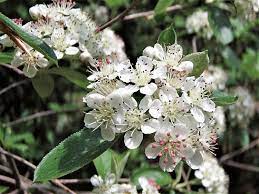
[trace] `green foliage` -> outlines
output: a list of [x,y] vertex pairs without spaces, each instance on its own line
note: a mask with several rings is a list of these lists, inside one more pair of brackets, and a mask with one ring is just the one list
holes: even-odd
[[174,44],[177,40],[176,32],[175,31],[173,25],[169,25],[171,26],[167,28],[160,33],[159,37],[157,42],[162,45],[170,45]]
[[0,52],[0,66],[2,62],[2,64],[10,64],[13,59],[14,53],[10,52]]
[[211,7],[209,10],[209,22],[212,29],[216,37],[221,43],[225,45],[228,44],[233,41],[234,37],[230,21],[228,16],[224,11],[220,9],[215,7]]
[[217,106],[224,106],[233,104],[238,100],[238,96],[235,96],[229,95],[223,92],[219,91],[214,91],[211,97],[214,102],[215,102]]
[[112,171],[116,176],[116,177],[118,181],[120,177],[121,177],[124,170],[130,154],[130,151],[124,152],[126,153],[119,154],[113,151],[112,154]]
[[247,52],[243,54],[241,66],[242,71],[246,73],[248,77],[254,80],[259,79],[259,51],[255,51],[251,49],[249,49],[246,51]]
[[52,77],[45,71],[38,71],[38,72],[35,77],[31,79],[32,83],[33,86],[35,90],[41,98],[45,98],[50,96],[52,93],[54,89],[54,81]]
[[155,18],[157,21],[161,21],[164,17],[166,13],[166,9],[175,1],[173,0],[158,0],[158,2],[155,7],[154,12],[155,10]]
[[110,173],[111,173],[112,167],[112,151],[109,149],[104,152],[104,153],[99,156],[93,161],[98,174],[100,176],[104,178]]
[[200,76],[203,72],[208,67],[209,63],[208,51],[204,51],[202,52],[198,52],[187,55],[181,59],[183,60],[181,61],[191,61],[194,65],[193,70],[191,74],[192,76],[196,76],[196,77]]
[[140,168],[135,171],[134,171],[132,176],[131,179],[134,184],[136,185],[140,184],[138,183],[138,179],[141,177],[152,178],[155,182],[161,186],[165,186],[170,184],[171,182],[172,184],[172,179],[169,173],[165,172],[158,168]]
[[66,175],[79,169],[89,163],[104,152],[111,146],[112,146],[113,142],[104,141],[101,137],[100,130],[93,131],[85,128],[80,131],[73,134],[64,140],[56,147],[52,150],[45,156],[37,167],[34,176],[34,182],[39,182],[46,181],[60,177]]
[[105,0],[105,2],[107,5],[109,7],[113,9],[114,7],[116,9],[122,6],[124,6],[128,4],[129,2],[129,0]]
[[48,59],[55,64],[59,63],[58,62],[55,54],[53,50],[43,41],[39,38],[30,34],[29,34],[22,29],[22,28],[17,25],[10,19],[0,12],[0,21],[7,26],[17,35],[26,43],[41,53]]
[[76,85],[82,88],[86,89],[88,84],[87,81],[87,77],[83,74],[70,68],[62,67],[54,67],[47,71],[51,74],[54,74],[59,75],[65,78]]

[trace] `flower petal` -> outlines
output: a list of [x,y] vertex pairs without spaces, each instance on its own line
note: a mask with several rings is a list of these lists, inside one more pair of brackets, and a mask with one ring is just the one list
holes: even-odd
[[162,112],[163,110],[162,106],[162,102],[159,100],[157,99],[153,101],[149,110],[149,114],[150,113],[152,117],[157,118],[161,117]]
[[204,100],[203,98],[200,104],[200,107],[205,111],[210,112],[214,112],[215,110],[216,105],[215,104],[213,101],[208,98],[204,98]]
[[101,125],[101,134],[102,138],[108,141],[110,141],[114,140],[115,136],[115,133],[110,126],[106,126],[105,124],[103,125]]
[[146,95],[140,102],[139,105],[139,109],[144,112],[145,112],[150,108],[152,101],[152,100],[151,96]]
[[74,56],[72,55],[77,55],[79,53],[79,49],[76,47],[69,47],[65,50],[65,54],[67,55]]
[[202,124],[205,120],[205,117],[201,109],[197,107],[194,107],[190,109],[191,113],[197,122],[202,122]]
[[85,126],[88,128],[96,128],[99,124],[96,119],[94,115],[89,112],[90,113],[86,113],[84,119]]
[[203,158],[201,152],[198,150],[196,150],[195,153],[191,159],[187,160],[186,161],[189,166],[193,169],[197,169],[201,166],[203,162]]
[[160,124],[158,120],[154,119],[151,119],[146,122],[145,123],[141,128],[142,132],[145,134],[151,134],[155,132],[156,132],[156,131],[159,127]]
[[140,93],[147,95],[153,95],[154,93],[157,89],[157,85],[155,83],[152,83],[148,84],[145,86],[141,88],[140,89]]
[[153,142],[155,143],[151,143],[146,147],[145,152],[145,154],[148,159],[155,159],[157,157],[161,150],[161,145],[160,147],[159,143]]
[[103,95],[96,93],[92,93],[94,94],[90,94],[85,97],[84,98],[84,102],[86,102],[88,107],[93,108],[97,108],[105,101],[105,97]]
[[138,130],[133,130],[135,131],[130,131],[126,132],[124,138],[124,142],[127,148],[128,147],[130,149],[136,149],[141,143],[143,139],[143,134],[142,132]]

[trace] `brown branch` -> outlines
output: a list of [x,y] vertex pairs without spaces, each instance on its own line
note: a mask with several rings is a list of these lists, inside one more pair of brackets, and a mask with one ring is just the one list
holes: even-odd
[[11,178],[6,176],[0,175],[0,182],[4,182],[10,184],[15,185],[16,183],[15,179]]
[[[151,11],[139,12],[141,13],[136,13],[129,15],[126,16],[122,19],[125,20],[131,20],[144,17],[153,17],[155,13],[153,10],[149,10]],[[175,6],[171,6],[166,9],[166,12],[171,12],[173,11],[182,9],[184,7],[181,5],[173,5]]]
[[121,13],[112,19],[102,25],[96,29],[96,31],[97,33],[101,31],[110,26],[119,20],[122,20],[136,5],[141,1],[139,0],[133,0],[132,4],[126,9]]
[[[59,182],[63,184],[78,184],[85,183],[89,183],[91,182],[90,179],[59,179]],[[121,178],[117,181],[120,183],[129,183],[130,181],[129,179],[125,178]]]
[[188,175],[186,174],[184,168],[182,171],[182,176],[184,180],[185,184],[186,182],[187,191],[190,192],[191,190],[190,183],[189,185]]
[[0,171],[1,171],[10,175],[12,174],[12,170],[5,166],[1,165],[0,166]]
[[221,162],[219,163],[222,163],[232,158],[245,152],[251,149],[259,144],[259,138],[257,138],[257,139],[253,141],[247,146],[240,149],[224,155],[221,157],[219,161]]
[[230,166],[241,169],[241,170],[245,170],[247,171],[259,173],[259,167],[253,166],[254,165],[245,164],[237,162],[230,160],[231,161],[227,161],[223,164]]
[[[18,156],[7,151],[0,147],[0,153],[4,155],[12,158],[20,162],[29,167],[33,170],[37,169],[36,168],[36,166],[28,161]],[[60,183],[58,179],[57,179],[50,181],[50,182],[57,186],[61,188],[65,191],[71,194],[76,194],[76,193],[61,183]]]
[[20,174],[17,167],[15,162],[13,158],[9,156],[10,165],[12,169],[14,178],[16,182],[16,186],[22,193],[24,190],[23,184],[21,179]]
[[1,95],[13,88],[20,86],[20,85],[28,83],[28,82],[27,78],[26,80],[21,80],[23,81],[16,82],[4,88],[0,91],[0,95]]
[[0,66],[2,66],[10,69],[17,73],[17,74],[25,76],[24,73],[24,72],[17,68],[11,65],[5,64],[0,64]]

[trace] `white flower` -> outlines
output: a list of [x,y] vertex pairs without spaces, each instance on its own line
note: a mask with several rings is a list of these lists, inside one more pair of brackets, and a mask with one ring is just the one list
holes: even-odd
[[[111,186],[110,191],[111,194],[137,194],[137,191],[136,186],[134,186],[130,184],[115,184]],[[100,194],[102,194],[101,192]]]
[[193,148],[185,141],[188,137],[189,131],[190,129],[185,125],[181,123],[176,123],[174,126],[167,120],[163,121],[160,121],[159,125],[159,129],[155,135],[155,142],[150,144],[146,147],[145,152],[147,158],[151,159],[155,159],[156,157],[160,157],[159,162],[160,167],[165,171],[172,172],[176,166],[182,159],[186,160],[189,165],[196,166],[200,165],[202,162],[202,157],[199,151],[194,152]]
[[217,134],[219,135],[223,135],[223,134],[226,129],[226,120],[223,107],[216,107],[215,111],[212,114],[212,115],[215,120],[215,127],[217,130]]
[[199,169],[195,171],[195,176],[199,179],[201,179],[202,184],[206,189],[209,193],[218,194],[228,194],[228,190],[229,178],[224,171],[224,169],[220,166],[215,158],[207,154],[206,154],[204,158],[204,162],[202,165]]
[[175,88],[174,88],[170,86],[163,86],[159,91],[159,99],[154,99],[150,107],[149,112],[150,113],[152,117],[157,118],[163,117],[164,119],[168,119],[172,122],[181,121],[181,117],[185,115],[189,110],[189,108],[188,104],[184,102],[183,98],[179,96]]
[[38,4],[34,6],[29,9],[29,12],[32,18],[35,19],[39,19],[41,17],[47,17],[48,13],[48,9],[47,5],[43,4]]
[[96,93],[91,93],[84,98],[83,101],[88,104],[87,105],[88,107],[93,108],[93,110],[89,112],[88,111],[85,115],[84,123],[85,121],[85,126],[89,128],[94,128],[94,130],[100,127],[101,129],[101,133],[102,137],[106,140],[111,141],[115,138],[115,133],[120,130],[120,129],[123,125],[121,118],[122,118],[122,112],[120,109],[121,104],[122,106],[123,101],[122,97],[116,93],[114,92],[107,96],[104,96],[100,94]]
[[142,189],[142,194],[160,194],[158,190],[159,190],[160,186],[158,185],[157,185],[155,181],[151,179],[147,179],[146,177],[140,177],[139,180],[138,179],[140,185]]
[[183,97],[185,101],[186,102],[192,106],[190,110],[195,119],[199,122],[204,122],[205,118],[204,114],[202,110],[206,111],[207,112],[211,112],[215,111],[215,103],[211,100],[209,96],[210,94],[208,88],[209,88],[208,83],[207,84],[203,78],[204,77],[200,77],[195,80],[195,78],[193,77],[188,77],[185,82],[184,84],[183,91]]
[[152,79],[152,71],[153,67],[152,60],[148,57],[142,56],[138,58],[135,68],[131,68],[124,70],[121,71],[119,77],[123,82],[128,83],[132,82],[133,83],[140,87],[140,93],[148,95],[151,95],[156,91],[157,87],[155,83],[150,83],[150,82]]
[[140,101],[139,106],[136,100],[132,97],[126,98],[124,101],[124,120],[126,124],[126,129],[124,130],[128,132],[126,132],[124,138],[124,142],[126,146],[130,149],[134,149],[138,147],[141,143],[143,139],[143,133],[146,134],[150,134],[155,132],[156,130],[154,127],[155,123],[156,125],[156,120],[150,119],[149,121],[147,115],[145,114],[149,107],[151,102],[151,97],[147,96]]
[[49,64],[47,59],[45,59],[43,55],[37,51],[31,48],[29,48],[28,51],[29,53],[24,52],[19,49],[18,48],[16,52],[14,58],[11,63],[12,66],[18,67],[24,65],[23,71],[26,76],[30,78],[34,77],[36,74],[38,70],[38,68],[44,68],[48,66],[48,64]]
[[213,32],[209,24],[208,17],[208,12],[200,10],[198,10],[188,17],[186,23],[186,28],[189,34],[190,33],[197,33],[204,37],[208,39],[211,39]]

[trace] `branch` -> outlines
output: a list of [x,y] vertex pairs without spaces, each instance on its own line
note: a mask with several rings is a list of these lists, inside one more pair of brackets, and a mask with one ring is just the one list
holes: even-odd
[[[125,16],[123,20],[131,20],[143,17],[153,17],[155,14],[156,13],[152,10],[144,12],[142,12],[133,14],[126,16]],[[175,6],[171,6],[166,9],[166,12],[171,12],[173,11],[182,9],[184,7],[181,5],[173,5]]]
[[19,187],[19,190],[23,192],[24,189],[23,184],[21,179],[20,174],[17,167],[15,162],[13,158],[9,156],[10,165],[12,169],[15,181],[16,181],[16,185],[18,189]]
[[28,82],[27,78],[26,80],[21,80],[23,81],[16,82],[4,88],[0,91],[0,95],[1,95],[13,88],[20,86],[20,85],[28,83]]
[[0,182],[4,182],[10,184],[15,185],[16,183],[15,179],[1,175],[0,176]]
[[226,165],[241,169],[241,170],[245,170],[247,171],[259,173],[259,167],[258,167],[251,165],[241,163],[230,160],[231,161],[227,161],[223,164],[227,164]]
[[125,10],[114,18],[105,23],[96,29],[96,31],[97,33],[101,31],[110,26],[119,20],[122,20],[134,7],[138,4],[140,0],[133,0],[132,4]]
[[219,161],[221,162],[219,163],[223,163],[228,160],[247,151],[250,149],[251,149],[259,144],[259,138],[257,138],[257,139],[253,141],[247,146],[238,150],[232,152],[222,156]]
[[[0,153],[4,155],[12,158],[24,164],[29,167],[33,170],[37,169],[36,168],[36,166],[28,161],[18,156],[7,151],[0,147]],[[76,194],[76,193],[61,183],[60,183],[58,179],[50,181],[52,183],[57,186],[61,188],[65,191],[71,194]]]
[[3,66],[12,70],[18,74],[21,75],[25,76],[24,73],[24,72],[17,68],[11,65],[5,64],[0,64],[0,66]]

